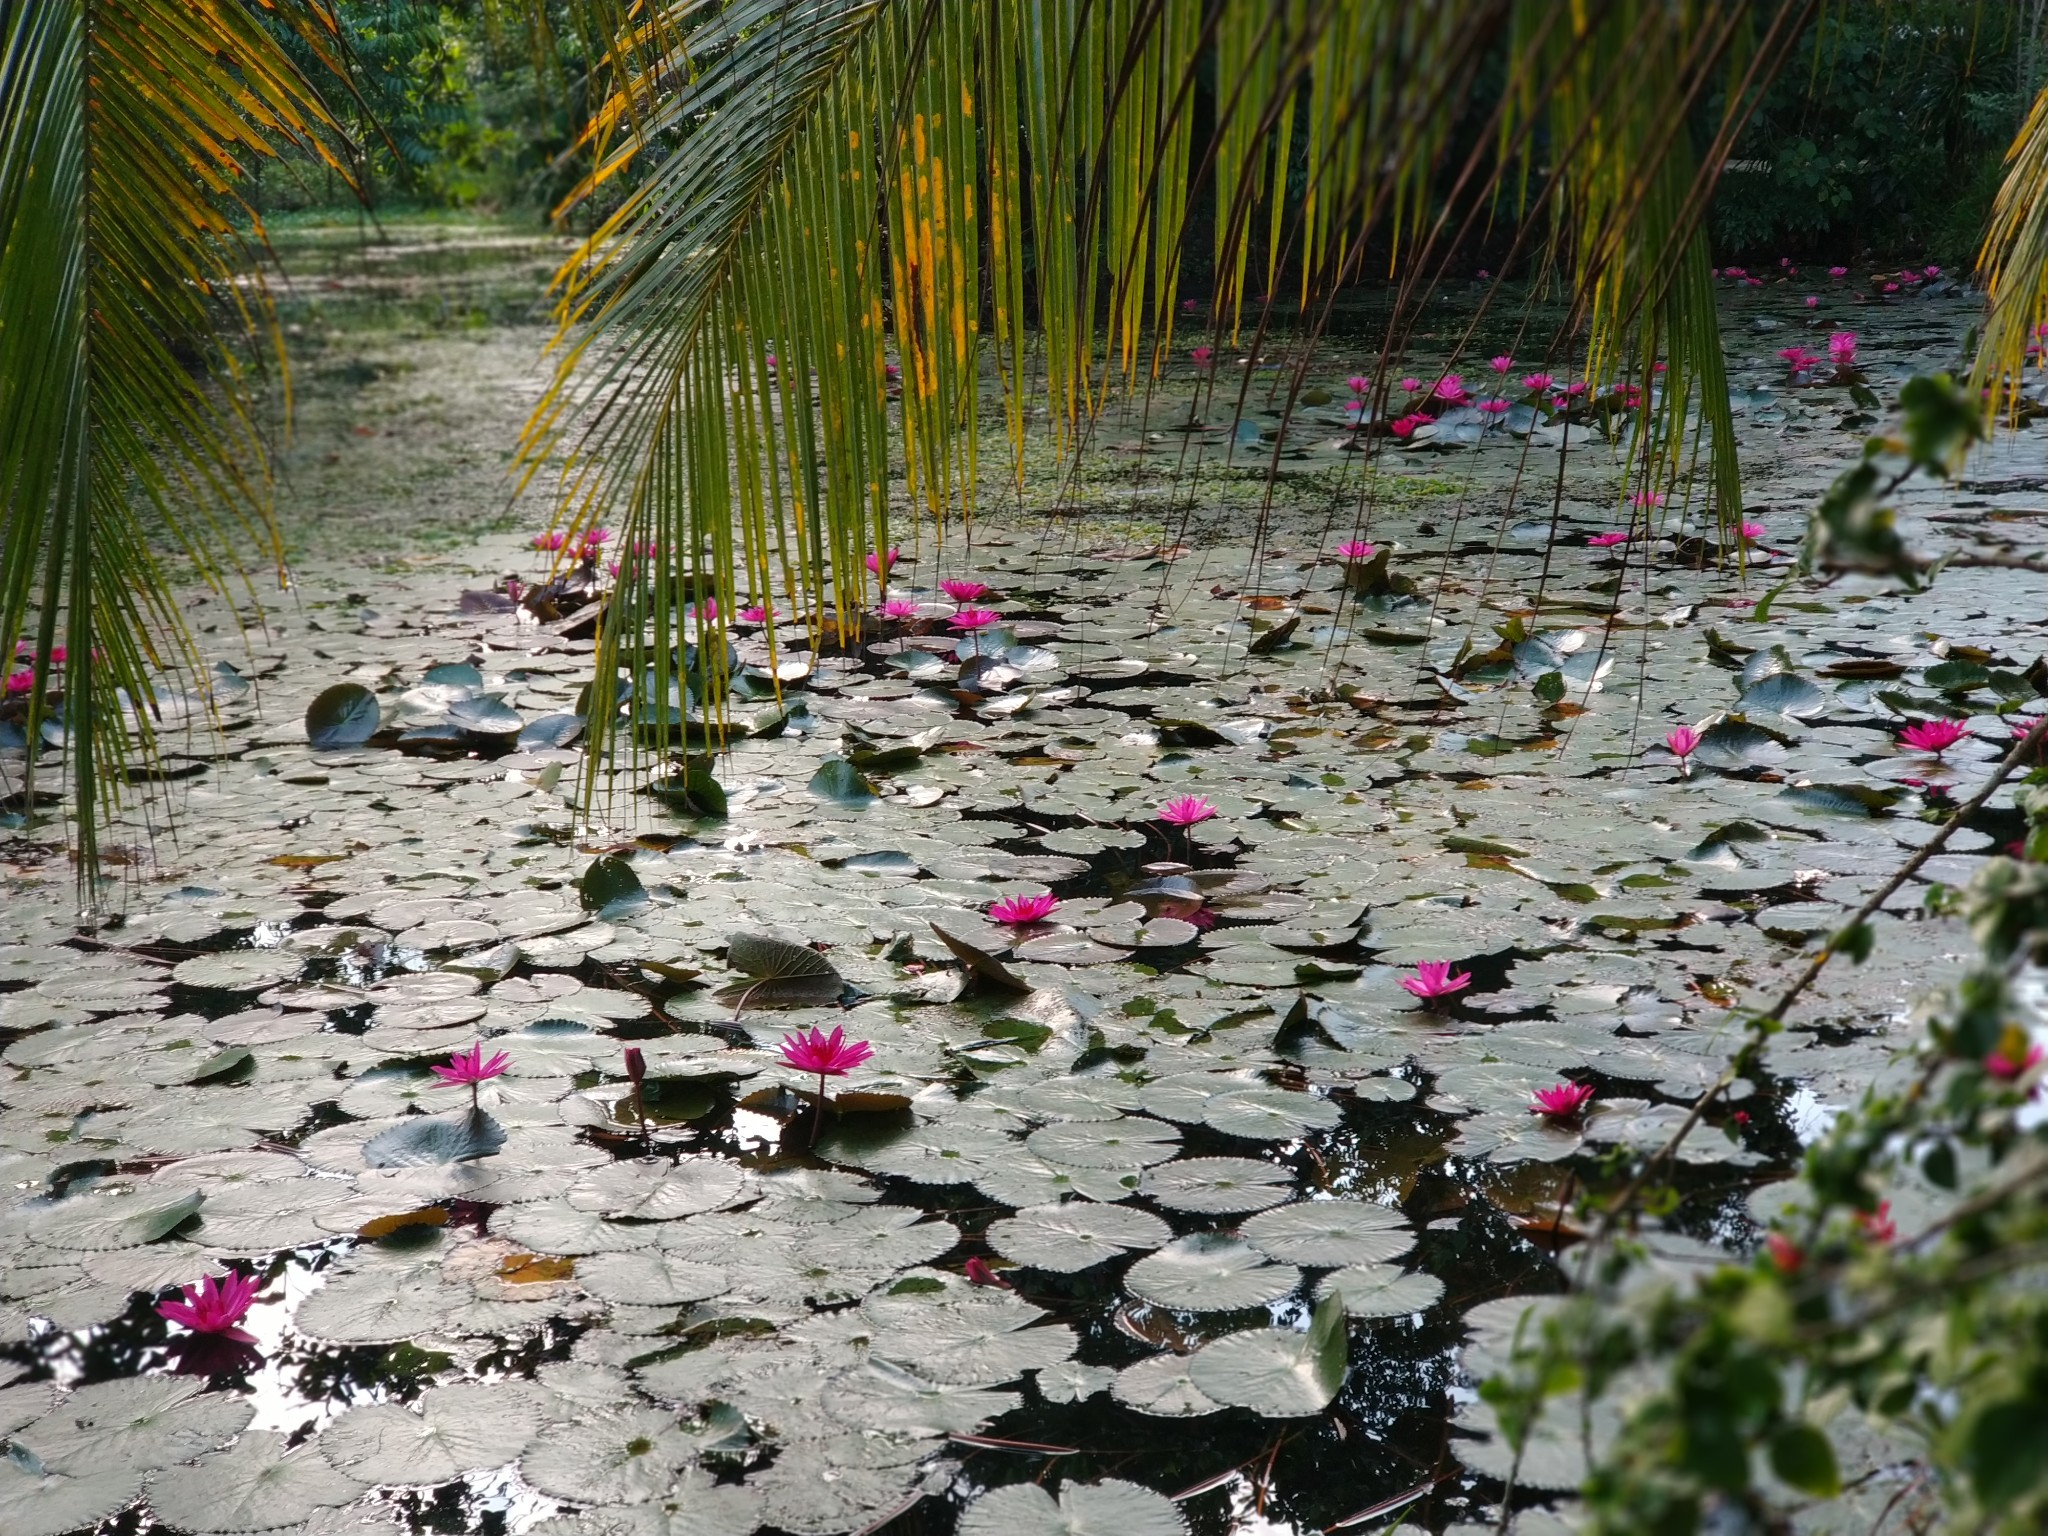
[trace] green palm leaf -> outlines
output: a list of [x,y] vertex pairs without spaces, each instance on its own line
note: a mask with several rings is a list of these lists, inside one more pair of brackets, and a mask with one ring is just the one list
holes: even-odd
[[[249,253],[235,223],[234,188],[250,162],[288,141],[312,150],[328,120],[311,86],[248,7],[226,0],[43,0],[0,8],[0,489],[7,515],[0,541],[0,645],[9,659],[22,647],[33,682],[10,721],[29,751],[31,788],[37,754],[61,748],[74,809],[82,886],[91,898],[99,828],[133,753],[152,754],[171,702],[164,671],[193,659],[162,555],[179,552],[216,586],[249,548],[277,552],[250,376],[258,341],[276,337],[263,294],[244,285]],[[296,20],[317,48],[322,34],[318,12],[300,6]]]

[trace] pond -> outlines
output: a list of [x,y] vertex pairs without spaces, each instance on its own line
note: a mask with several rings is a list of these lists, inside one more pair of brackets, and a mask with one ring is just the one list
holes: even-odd
[[[1393,452],[1358,454],[1343,385],[1370,343],[1326,342],[1286,430],[1256,371],[1246,425],[1193,365],[1103,421],[1077,461],[1035,446],[1021,508],[995,495],[970,532],[906,534],[888,585],[903,614],[823,654],[743,620],[695,637],[734,661],[728,748],[655,785],[623,755],[590,824],[579,802],[588,621],[497,602],[503,573],[549,578],[480,438],[530,398],[537,243],[440,233],[373,260],[328,240],[286,249],[310,276],[286,310],[319,359],[282,512],[298,563],[245,635],[214,602],[202,698],[108,842],[110,921],[82,934],[59,829],[14,794],[0,954],[0,1434],[0,1527],[15,1536],[90,1530],[962,1536],[1495,1529],[1509,1458],[1473,1388],[1585,1235],[1579,1204],[1664,1142],[1737,1045],[1734,1007],[1768,995],[1984,778],[2048,686],[2038,577],[1954,572],[1920,594],[1865,580],[1787,584],[1808,507],[1875,422],[1845,387],[1785,379],[1784,341],[1854,325],[1862,384],[1879,395],[1952,356],[1974,307],[1955,292],[1884,305],[1731,290],[1725,315],[1756,534],[1736,549],[1674,497],[1628,542],[1587,542],[1630,521],[1615,444],[1528,421],[1444,423]],[[1999,796],[1887,906],[1869,962],[1835,968],[1691,1141],[1646,1239],[1658,1265],[1684,1268],[1749,1245],[1753,1209],[1830,1116],[1884,1076],[1918,998],[1960,967],[1968,938],[1925,908],[2019,830]],[[1909,486],[1900,503],[1920,547],[2042,538],[2048,463],[2024,431],[1989,449],[1962,488]],[[158,1311],[179,1287],[231,1273],[255,1281],[242,1339],[184,1328]],[[1567,1529],[1570,1446],[1522,1466],[1512,1530]],[[873,1048],[827,1089],[779,1048],[814,1028]],[[430,1070],[478,1043],[505,1062],[468,1091]],[[1901,741],[1912,718],[1964,727],[1938,754]],[[1592,1090],[1576,1113],[1531,1112],[1561,1084]],[[643,684],[636,719],[685,716]]]

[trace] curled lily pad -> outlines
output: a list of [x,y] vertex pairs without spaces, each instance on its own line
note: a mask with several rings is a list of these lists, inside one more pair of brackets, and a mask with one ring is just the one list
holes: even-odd
[[988,1239],[1000,1252],[1019,1263],[1054,1273],[1074,1273],[1128,1252],[1154,1249],[1173,1235],[1167,1223],[1147,1213],[1115,1205],[1073,1202],[1022,1209],[1015,1216],[992,1224]]
[[1157,1305],[1192,1311],[1220,1311],[1262,1305],[1285,1296],[1300,1283],[1300,1272],[1293,1267],[1273,1264],[1259,1251],[1236,1237],[1206,1233],[1181,1238],[1133,1264],[1124,1282],[1133,1295]]
[[128,1191],[90,1190],[44,1206],[30,1206],[27,1213],[37,1241],[49,1248],[91,1252],[131,1248],[158,1241],[177,1229],[199,1211],[205,1199],[199,1190],[176,1192],[165,1190]]
[[1345,1378],[1348,1362],[1346,1329],[1340,1297],[1332,1294],[1316,1307],[1307,1331],[1266,1328],[1232,1334],[1206,1344],[1188,1363],[1192,1381],[1216,1401],[1276,1418],[1310,1417],[1321,1413],[1335,1397]]
[[741,933],[728,940],[727,955],[730,965],[751,980],[726,987],[720,995],[738,1006],[792,1007],[822,1006],[835,1001],[846,984],[832,964],[810,947],[771,936]]
[[1239,1224],[1240,1235],[1275,1260],[1311,1267],[1342,1266],[1382,1262],[1399,1257],[1413,1246],[1413,1236],[1400,1212],[1370,1203],[1346,1200],[1306,1200],[1260,1212]]
[[444,1165],[493,1155],[504,1148],[506,1138],[504,1130],[489,1114],[473,1107],[451,1117],[409,1116],[364,1143],[363,1160],[370,1168],[394,1168]]
[[483,695],[459,700],[449,706],[448,717],[451,722],[472,735],[494,738],[519,735],[523,725],[521,716],[495,695]]
[[380,709],[376,697],[367,689],[356,683],[340,683],[327,688],[315,697],[306,711],[304,726],[310,746],[321,751],[349,750],[362,745],[375,735],[380,723]]
[[969,1506],[960,1519],[959,1536],[1185,1536],[1186,1524],[1173,1502],[1155,1491],[1115,1478],[1092,1484],[1067,1484],[1056,1498],[1036,1483],[1019,1482],[991,1491]]
[[1201,1214],[1226,1214],[1261,1210],[1289,1199],[1294,1179],[1288,1169],[1251,1159],[1217,1157],[1188,1159],[1161,1165],[1147,1170],[1140,1191],[1168,1209]]

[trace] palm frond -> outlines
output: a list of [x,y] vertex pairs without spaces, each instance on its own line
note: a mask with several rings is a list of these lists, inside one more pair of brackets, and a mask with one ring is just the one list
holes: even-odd
[[[586,138],[595,162],[576,199],[638,173],[639,183],[561,274],[557,375],[522,444],[529,476],[553,464],[571,521],[623,520],[628,561],[601,635],[592,721],[602,736],[628,691],[647,746],[717,730],[697,704],[729,657],[721,622],[691,608],[701,594],[783,605],[813,649],[851,638],[876,587],[862,555],[890,548],[893,505],[914,507],[937,537],[977,496],[980,372],[992,357],[1019,477],[1034,375],[1062,451],[1104,401],[1158,366],[1172,343],[1196,197],[1211,199],[1214,237],[1209,320],[1218,341],[1253,319],[1263,333],[1283,281],[1308,301],[1360,276],[1369,248],[1424,269],[1512,183],[1527,189],[1539,140],[1549,160],[1532,195],[1573,275],[1595,367],[1646,385],[1632,444],[1644,478],[1675,482],[1704,440],[1713,508],[1731,518],[1741,500],[1701,215],[1706,191],[1753,93],[1754,62],[1781,59],[1810,4],[1781,7],[1765,40],[1750,37],[1750,5],[1632,0],[1560,8],[1538,0],[1476,0],[1460,7],[1302,0],[689,0],[635,7],[590,0],[588,27],[612,22],[615,89]],[[1509,83],[1480,146],[1444,192],[1444,162],[1489,49],[1505,55]],[[1718,71],[1738,80],[1706,155],[1690,141],[1689,113]],[[901,366],[900,407],[892,405],[890,353]],[[591,755],[589,788],[608,770]]]
[[[277,340],[263,292],[245,285],[249,253],[235,220],[234,188],[251,162],[288,140],[315,152],[329,120],[313,88],[248,7],[223,0],[42,0],[0,10],[0,463],[0,492],[8,509],[0,549],[0,656],[24,655],[34,679],[15,721],[30,756],[25,802],[34,805],[35,755],[58,747],[65,753],[83,888],[95,880],[97,833],[133,753],[154,753],[165,671],[193,657],[158,549],[176,549],[216,584],[253,548],[277,553],[250,373],[258,342]],[[321,14],[302,7],[293,20],[318,45]]]
[[1976,264],[1991,303],[1974,360],[1971,381],[1973,396],[1983,400],[1988,424],[2012,417],[2022,402],[2025,371],[2048,323],[2048,88],[2037,96],[2007,155],[2007,171],[1994,203],[1992,219]]

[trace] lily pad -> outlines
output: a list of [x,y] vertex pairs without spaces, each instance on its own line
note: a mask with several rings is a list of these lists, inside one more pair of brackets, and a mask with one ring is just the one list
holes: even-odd
[[1262,1305],[1285,1296],[1300,1283],[1300,1271],[1290,1266],[1272,1264],[1260,1251],[1238,1238],[1206,1232],[1180,1238],[1135,1263],[1125,1277],[1126,1288],[1135,1296],[1162,1306],[1191,1311],[1220,1311]]
[[1180,1133],[1173,1126],[1148,1118],[1128,1116],[1112,1121],[1071,1121],[1040,1127],[1025,1140],[1030,1150],[1051,1163],[1108,1169],[1136,1169],[1169,1159],[1180,1149]]
[[150,1506],[165,1524],[182,1530],[205,1532],[255,1532],[284,1528],[354,1501],[363,1486],[331,1465],[315,1440],[292,1448],[285,1434],[249,1430],[232,1446],[188,1465],[170,1467],[153,1475],[147,1492]]
[[1370,1203],[1346,1200],[1307,1200],[1260,1212],[1239,1224],[1239,1234],[1274,1260],[1310,1267],[1332,1267],[1385,1262],[1407,1253],[1413,1245],[1414,1238],[1400,1212]]
[[543,1422],[536,1396],[519,1382],[460,1382],[434,1388],[422,1396],[417,1413],[394,1403],[357,1404],[321,1431],[317,1442],[329,1461],[356,1480],[379,1485],[435,1485],[517,1460]]
[[1155,1249],[1169,1240],[1173,1232],[1166,1222],[1145,1212],[1114,1205],[1072,1202],[1021,1209],[1016,1216],[993,1223],[988,1232],[989,1241],[999,1252],[1021,1264],[1053,1273],[1075,1273],[1129,1252]]
[[1401,1271],[1388,1264],[1369,1263],[1335,1271],[1323,1279],[1315,1290],[1319,1299],[1341,1293],[1346,1313],[1353,1318],[1378,1318],[1398,1316],[1423,1311],[1436,1304],[1444,1294],[1443,1282],[1431,1274]]
[[1186,1524],[1175,1505],[1159,1493],[1122,1480],[1109,1479],[1093,1484],[1067,1484],[1056,1497],[1034,1482],[1019,1482],[988,1492],[966,1509],[960,1519],[959,1536],[1185,1536]]
[[1339,1296],[1327,1296],[1315,1309],[1307,1331],[1264,1328],[1237,1333],[1209,1342],[1189,1360],[1189,1374],[1194,1383],[1216,1401],[1275,1418],[1311,1417],[1322,1413],[1343,1385],[1348,1363],[1345,1317]]
[[1293,1177],[1287,1168],[1251,1159],[1218,1157],[1186,1159],[1157,1166],[1146,1171],[1140,1191],[1168,1209],[1199,1214],[1226,1214],[1256,1211],[1284,1202],[1292,1193]]
[[443,1165],[494,1155],[505,1147],[505,1130],[487,1113],[473,1107],[451,1117],[409,1116],[364,1143],[363,1160],[370,1168],[395,1168]]
[[1311,1094],[1271,1089],[1249,1089],[1212,1098],[1203,1108],[1203,1121],[1218,1131],[1252,1140],[1275,1141],[1295,1139],[1308,1131],[1333,1128],[1342,1118],[1336,1106]]
[[343,682],[325,689],[312,700],[305,714],[304,725],[308,741],[314,749],[322,751],[349,750],[361,746],[373,737],[380,726],[380,708],[375,695],[359,684]]

